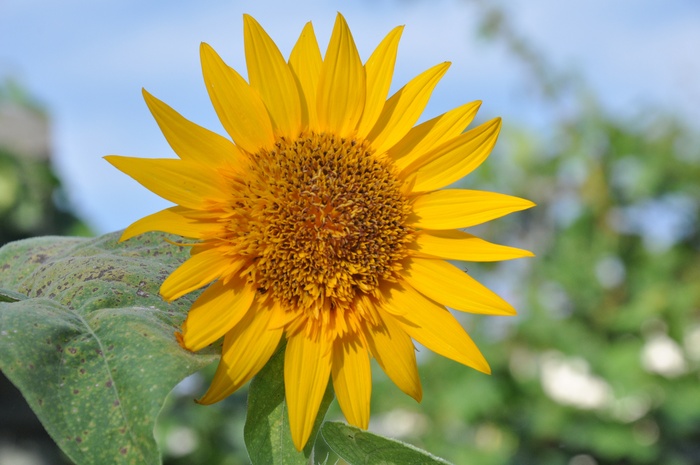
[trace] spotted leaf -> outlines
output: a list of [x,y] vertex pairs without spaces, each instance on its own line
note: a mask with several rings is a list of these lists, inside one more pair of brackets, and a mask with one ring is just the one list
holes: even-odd
[[120,244],[118,232],[93,239],[49,237],[25,240],[9,244],[0,249],[0,369],[17,386],[48,432],[75,464],[159,464],[161,459],[153,433],[154,424],[166,396],[179,381],[217,358],[210,352],[191,353],[180,348],[173,335],[191,304],[191,296],[167,305],[157,294],[162,279],[186,258],[187,252],[165,241],[165,235],[150,233]]

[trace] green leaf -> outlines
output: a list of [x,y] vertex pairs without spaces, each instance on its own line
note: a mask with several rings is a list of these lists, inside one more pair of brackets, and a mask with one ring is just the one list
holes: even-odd
[[19,293],[5,289],[0,288],[0,302],[9,302],[7,303],[15,302],[26,299],[27,297]]
[[168,243],[165,235],[152,233],[118,244],[119,233],[115,233],[92,239],[49,237],[14,242],[0,249],[0,287],[25,296],[24,300],[0,303],[0,368],[22,393],[49,433],[66,454],[77,464],[157,464],[162,461],[153,435],[154,424],[166,396],[180,380],[216,359],[212,353],[193,354],[179,347],[173,335],[181,323],[192,301],[191,295],[168,305],[158,295],[158,288],[165,277],[189,255],[187,250]]
[[309,441],[302,452],[297,451],[292,441],[285,399],[284,382],[284,345],[276,353],[266,365],[251,382],[248,395],[248,411],[244,431],[244,437],[247,449],[253,465],[291,465],[298,464],[302,465],[312,463],[313,446],[319,427],[334,396],[332,388],[329,382],[321,404]]
[[340,422],[325,422],[321,429],[322,437],[334,452],[351,465],[445,465],[450,463],[442,459],[434,456],[409,444],[379,436]]

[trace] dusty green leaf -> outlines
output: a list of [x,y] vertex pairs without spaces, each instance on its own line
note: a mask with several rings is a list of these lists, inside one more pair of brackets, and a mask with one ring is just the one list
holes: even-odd
[[244,431],[244,437],[249,456],[253,465],[302,465],[311,463],[314,443],[319,427],[334,396],[330,382],[321,403],[314,427],[307,445],[302,452],[298,452],[295,448],[292,441],[285,399],[283,366],[284,368],[284,346],[277,352],[252,381],[249,388],[248,399],[248,411]]
[[322,437],[334,452],[351,465],[450,465],[447,461],[432,455],[409,444],[379,436],[340,422],[325,422],[321,429]]
[[27,297],[19,293],[5,289],[0,288],[0,302],[9,302],[7,303],[15,302],[26,299]]
[[158,295],[158,288],[165,277],[187,257],[187,251],[166,242],[162,234],[147,234],[121,244],[117,242],[119,234],[115,233],[92,239],[51,237],[31,239],[12,243],[0,249],[0,286],[14,295],[27,296],[22,300],[0,303],[0,368],[22,393],[49,433],[66,454],[77,464],[157,464],[162,461],[153,435],[154,424],[166,396],[179,381],[216,359],[211,353],[194,354],[180,348],[173,336],[191,304],[191,296],[167,305]]

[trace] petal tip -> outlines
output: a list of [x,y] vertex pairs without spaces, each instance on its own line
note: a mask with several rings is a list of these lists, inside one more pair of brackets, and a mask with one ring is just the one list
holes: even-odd
[[200,45],[200,55],[202,55],[206,53],[208,54],[215,53],[213,47],[209,45],[209,44],[205,42],[201,42]]
[[439,76],[440,80],[451,66],[452,62],[451,61],[444,61],[435,67],[439,68]]
[[103,159],[109,163],[114,167],[121,171],[125,171],[121,168],[123,167],[123,163],[122,163],[126,157],[118,155],[105,155],[107,156],[103,156]]
[[498,299],[500,304],[498,307],[494,306],[499,312],[492,314],[495,316],[517,316],[517,310],[511,305],[503,299],[499,297]]
[[217,401],[211,401],[211,400],[207,398],[206,393],[205,395],[198,399],[194,399],[194,401],[196,404],[203,405],[210,405],[216,402]]
[[133,235],[128,233],[128,228],[122,232],[122,233],[118,241],[118,243],[120,243],[124,242],[133,237],[135,236]]
[[422,401],[423,395],[422,388],[420,391],[411,396],[411,397],[419,403],[423,402]]
[[261,28],[260,24],[258,22],[255,18],[248,14],[243,14],[243,16],[244,28],[248,29],[253,28]]
[[186,345],[184,340],[184,336],[183,332],[179,331],[174,331],[174,336],[177,342],[180,346],[181,347],[186,350],[190,350]]
[[161,287],[161,291],[160,289],[159,294],[163,300],[167,303],[170,303],[177,299],[179,296],[170,293],[166,291],[163,291],[162,286]]

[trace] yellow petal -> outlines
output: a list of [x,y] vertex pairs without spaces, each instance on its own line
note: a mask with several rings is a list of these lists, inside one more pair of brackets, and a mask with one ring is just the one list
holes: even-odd
[[[409,267],[403,271],[402,276],[408,284],[421,293],[431,299],[453,309],[477,314],[500,315],[516,315],[515,309],[503,299],[484,286],[479,283],[465,272],[444,260],[413,258],[409,261]],[[409,317],[410,313],[403,316]]]
[[221,358],[211,385],[205,395],[197,403],[208,404],[220,401],[241,387],[263,368],[275,351],[283,334],[283,329],[268,329],[268,321],[271,313],[270,309],[262,309],[254,304],[246,314],[244,318],[225,335]]
[[342,137],[348,136],[356,127],[364,108],[365,98],[365,71],[363,67],[355,44],[346,22],[342,15],[338,13],[326,54],[323,62],[319,82],[317,108],[320,131],[329,132]]
[[534,202],[504,194],[481,191],[457,189],[446,189],[420,195],[415,200],[413,206],[413,214],[409,219],[410,224],[420,228],[438,230],[463,228],[480,224],[501,217],[510,213],[534,207]]
[[169,106],[153,96],[143,89],[143,96],[151,112],[172,149],[182,159],[202,163],[215,167],[229,165],[235,166],[241,155],[237,147],[229,140],[184,118]]
[[246,284],[244,280],[236,277],[224,285],[221,279],[211,284],[192,305],[182,326],[182,339],[185,347],[192,351],[197,351],[216,341],[237,324],[244,316],[252,304],[256,291]]
[[186,261],[170,274],[162,284],[160,290],[161,296],[167,301],[172,301],[192,291],[200,288],[226,274],[231,273],[232,265],[231,259],[223,255],[219,249],[213,249],[207,249],[194,254]]
[[175,206],[147,216],[138,220],[125,229],[120,238],[120,242],[150,231],[159,231],[196,239],[202,238],[206,234],[218,229],[216,223],[210,223],[197,220],[188,217],[183,214],[191,210],[181,207]]
[[461,106],[412,128],[407,135],[389,150],[389,154],[399,169],[403,170],[425,154],[449,140],[459,136],[472,121],[481,105],[481,101],[476,101]]
[[455,318],[442,306],[424,296],[410,287],[401,288],[397,286],[391,289],[385,303],[387,307],[398,307],[410,309],[402,315],[393,316],[401,328],[417,341],[434,352],[485,373],[491,373],[487,362],[477,347]]
[[445,62],[426,71],[417,76],[391,97],[385,104],[376,124],[367,137],[371,141],[373,146],[378,153],[387,151],[407,134],[419,118],[428,102],[434,88],[450,66],[449,62]]
[[244,15],[244,38],[248,75],[251,86],[257,90],[270,114],[278,136],[284,136],[290,138],[298,137],[301,127],[301,109],[298,91],[294,77],[290,69],[276,45],[255,19],[248,15]]
[[307,337],[303,330],[288,339],[285,355],[284,373],[286,402],[288,410],[292,440],[297,450],[301,451],[308,440],[315,421],[319,406],[327,386],[331,369],[331,352],[329,344],[324,337],[314,340]]
[[491,243],[472,235],[458,230],[436,231],[423,230],[416,238],[415,244],[419,254],[446,259],[480,262],[486,262],[506,260],[534,256],[530,251]]
[[270,328],[287,328],[289,324],[293,321],[298,318],[303,318],[303,310],[297,309],[285,309],[280,307],[279,309],[275,311],[271,317],[270,324]]
[[332,376],[334,390],[342,411],[349,423],[363,429],[367,429],[370,415],[371,375],[369,357],[366,349],[361,347],[357,340],[337,340],[334,344],[332,364]]
[[256,153],[262,148],[271,148],[274,143],[274,134],[271,120],[264,103],[257,92],[234,70],[225,64],[219,56],[208,44],[202,43],[200,51],[204,79],[211,100],[221,123],[237,145],[250,153]]
[[301,89],[300,94],[303,95],[302,104],[302,122],[313,130],[317,129],[317,88],[322,66],[322,59],[311,21],[308,22],[303,29],[301,34],[290,55],[289,61],[289,65],[293,72]]
[[365,138],[376,123],[385,103],[390,87],[394,71],[399,41],[404,28],[402,25],[393,29],[382,41],[369,58],[365,65],[366,77],[366,100],[363,114],[359,123],[357,133],[357,138]]
[[439,189],[459,180],[475,169],[487,158],[496,142],[501,126],[501,118],[496,118],[477,127],[447,142],[423,156],[404,169],[404,173],[416,175],[413,187],[413,192],[423,192]]
[[368,328],[365,333],[372,354],[389,378],[405,393],[420,402],[422,398],[422,390],[417,365],[414,345],[409,335],[401,329],[390,314],[385,313],[382,309],[378,309],[378,313],[381,320],[377,326]]
[[208,200],[225,198],[223,183],[221,176],[215,171],[202,164],[184,160],[172,159],[155,159],[128,157],[112,155],[103,157],[119,170],[130,176],[145,187],[163,198],[188,208],[201,209],[206,205]]

